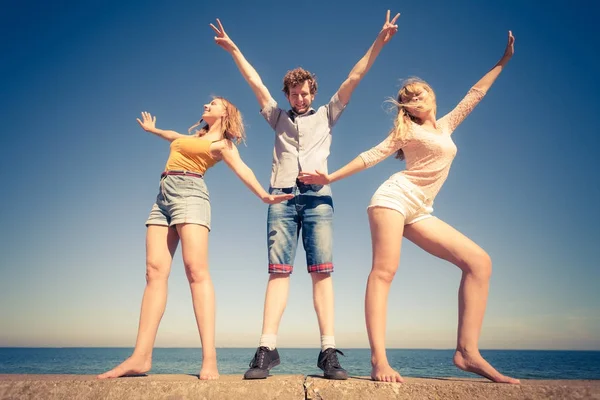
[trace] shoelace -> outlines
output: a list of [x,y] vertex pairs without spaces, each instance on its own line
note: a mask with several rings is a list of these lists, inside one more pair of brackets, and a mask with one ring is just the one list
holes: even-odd
[[263,368],[265,355],[269,350],[268,348],[263,346],[264,347],[259,347],[254,357],[250,363],[249,367],[255,368],[253,367]]
[[343,352],[338,349],[334,349],[334,351],[329,352],[325,359],[325,362],[327,369],[332,368],[341,368],[341,366],[337,357],[336,353],[340,353],[343,356],[345,356]]

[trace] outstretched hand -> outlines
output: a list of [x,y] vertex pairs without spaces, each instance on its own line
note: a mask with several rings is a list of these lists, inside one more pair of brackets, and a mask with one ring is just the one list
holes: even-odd
[[508,31],[508,40],[505,51],[503,57],[505,59],[508,61],[513,55],[514,53],[514,43],[515,39],[512,33],[512,31]]
[[383,43],[385,44],[395,35],[398,30],[398,25],[397,27],[396,22],[400,15],[400,13],[397,13],[394,18],[390,22],[390,10],[387,10],[386,16],[386,20],[380,33],[383,38]]
[[218,28],[213,24],[211,22],[210,26],[217,35],[214,37],[215,43],[223,48],[227,51],[230,52],[235,48],[235,44],[230,38],[225,31],[221,22],[217,17],[216,21],[219,27]]
[[286,200],[289,200],[295,197],[294,196],[293,194],[280,194],[278,195],[268,195],[262,198],[262,201],[267,204],[276,204]]
[[156,121],[156,117],[147,112],[141,112],[142,117],[142,121],[138,118],[136,118],[136,119],[138,123],[142,128],[143,129],[148,132],[154,130],[155,128]]
[[313,172],[301,172],[298,177],[298,178],[302,183],[306,184],[325,185],[330,183],[331,179],[329,175],[323,172],[319,171]]

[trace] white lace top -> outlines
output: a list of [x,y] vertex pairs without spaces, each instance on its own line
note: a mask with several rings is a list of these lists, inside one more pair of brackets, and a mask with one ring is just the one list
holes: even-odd
[[423,191],[431,203],[441,188],[447,177],[453,160],[458,149],[452,140],[451,135],[456,128],[468,115],[481,100],[486,92],[476,88],[471,88],[467,94],[453,110],[437,121],[437,131],[433,132],[413,122],[411,128],[403,140],[394,140],[391,133],[384,141],[371,149],[359,154],[367,167],[371,167],[393,154],[398,150],[402,148],[406,162],[406,169],[400,173]]

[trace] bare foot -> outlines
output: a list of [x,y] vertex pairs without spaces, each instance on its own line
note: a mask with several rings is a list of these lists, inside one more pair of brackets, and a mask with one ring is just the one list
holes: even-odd
[[375,381],[388,382],[397,382],[402,383],[404,381],[400,374],[396,371],[387,363],[376,364],[372,364],[371,379]]
[[453,360],[454,364],[461,370],[474,373],[482,376],[492,381],[497,383],[520,384],[519,380],[501,374],[493,367],[480,355],[479,351],[475,352],[476,353],[471,352],[456,350]]
[[219,373],[218,371],[216,357],[213,359],[211,358],[203,359],[202,366],[199,375],[199,380],[214,380],[219,378]]
[[115,378],[128,375],[138,375],[143,374],[147,372],[151,369],[151,359],[135,358],[132,356],[127,359],[122,363],[116,367],[111,370],[97,376],[98,380],[99,379]]

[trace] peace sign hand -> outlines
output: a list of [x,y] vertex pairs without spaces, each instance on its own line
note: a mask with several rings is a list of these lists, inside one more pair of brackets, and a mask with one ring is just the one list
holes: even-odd
[[216,20],[219,27],[218,28],[213,24],[211,22],[210,26],[217,35],[214,37],[215,43],[223,48],[227,51],[231,53],[236,47],[234,42],[230,38],[225,31],[221,21],[217,18]]
[[394,18],[390,22],[390,10],[387,10],[386,16],[386,20],[381,31],[379,35],[383,37],[383,43],[386,44],[396,33],[398,29],[396,22],[400,15],[400,13],[397,13]]

